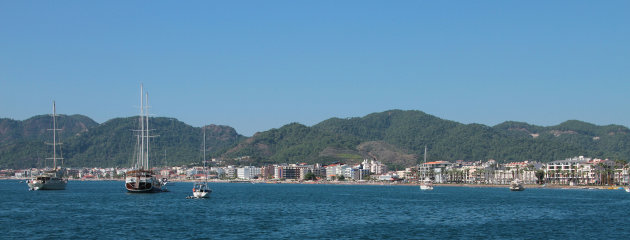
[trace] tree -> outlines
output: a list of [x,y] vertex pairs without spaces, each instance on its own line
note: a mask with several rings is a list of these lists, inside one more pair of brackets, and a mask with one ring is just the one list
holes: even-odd
[[545,173],[543,170],[537,170],[535,173],[536,178],[538,179],[538,183],[541,184],[543,183],[543,180]]
[[345,176],[343,175],[338,175],[337,178],[337,180],[342,181],[346,180],[345,179]]
[[315,174],[311,173],[313,172],[309,172],[305,174],[304,179],[305,180],[316,180],[316,178]]

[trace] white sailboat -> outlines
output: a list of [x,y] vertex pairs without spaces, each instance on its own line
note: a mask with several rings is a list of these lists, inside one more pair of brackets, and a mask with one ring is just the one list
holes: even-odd
[[[430,176],[425,176],[425,177],[420,183],[420,190],[433,190],[433,181],[428,177]],[[424,164],[426,168],[427,156],[427,148],[425,145],[424,158]],[[425,175],[425,173],[423,170],[423,175]]]
[[[163,192],[162,188],[166,181],[165,179],[161,180],[158,180],[149,165],[149,140],[152,136],[149,135],[148,93],[143,92],[143,88],[141,84],[141,94],[139,124],[140,128],[138,131],[135,155],[136,161],[133,169],[125,173],[125,186],[128,192],[133,193],[150,193]],[[146,105],[144,105],[144,101],[146,101]],[[147,97],[144,100],[143,97]]]
[[516,178],[511,182],[510,187],[509,186],[510,191],[521,191],[525,190],[523,183],[520,179]]
[[53,103],[53,112],[52,116],[53,120],[53,129],[48,129],[53,131],[53,143],[49,144],[53,146],[53,169],[49,169],[45,171],[41,174],[33,177],[28,182],[29,190],[64,190],[67,184],[68,178],[64,179],[65,174],[65,170],[62,165],[62,167],[58,169],[57,166],[57,159],[62,159],[64,159],[60,157],[58,158],[56,152],[57,145],[61,145],[61,143],[57,142],[57,131],[58,131],[56,123],[56,108],[54,100]]
[[208,186],[207,179],[207,175],[206,162],[205,153],[206,147],[205,142],[206,140],[205,129],[204,127],[203,136],[203,162],[204,166],[203,171],[204,169],[205,178],[204,182],[195,182],[192,190],[193,192],[193,197],[196,198],[208,198],[210,194],[212,191]]

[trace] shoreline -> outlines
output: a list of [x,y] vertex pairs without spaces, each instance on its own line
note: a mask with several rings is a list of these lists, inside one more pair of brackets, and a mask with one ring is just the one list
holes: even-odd
[[[278,181],[240,180],[219,180],[215,179],[207,181],[210,183],[239,183],[262,184],[318,184],[341,185],[363,185],[386,186],[419,186],[419,183],[407,183],[385,182],[364,182],[316,181]],[[544,185],[532,184],[527,184],[523,187],[534,189],[587,189],[610,190],[617,190],[624,187],[615,185],[609,186],[594,186],[580,185],[576,186],[549,184]],[[442,187],[457,187],[480,188],[508,188],[510,184],[436,184],[433,186]],[[69,181],[124,181],[124,179],[69,179]],[[178,179],[174,180],[170,180],[171,183],[191,183],[196,182],[199,180]],[[8,180],[25,181],[30,178],[0,178],[0,180]]]

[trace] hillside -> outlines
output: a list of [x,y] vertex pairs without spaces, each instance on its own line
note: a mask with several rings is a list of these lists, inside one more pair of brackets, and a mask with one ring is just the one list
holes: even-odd
[[[630,130],[623,126],[615,125],[599,126],[584,122],[571,120],[555,126],[543,127],[520,122],[508,121],[492,127],[479,124],[463,124],[443,119],[418,111],[391,110],[348,119],[332,118],[310,127],[297,123],[291,123],[279,128],[260,132],[249,138],[240,135],[230,126],[206,125],[208,158],[220,158],[228,164],[241,165],[259,165],[271,163],[357,163],[365,159],[376,159],[389,165],[394,170],[419,163],[427,145],[429,161],[442,160],[452,161],[459,160],[472,161],[494,159],[500,162],[531,160],[546,162],[581,155],[593,157],[626,160],[630,159]],[[99,124],[84,116],[77,115],[63,116],[58,119],[64,144],[62,153],[67,166],[106,167],[123,167],[130,166],[136,139],[132,130],[137,128],[137,121],[135,117],[113,119]],[[44,159],[50,156],[51,148],[43,143],[50,140],[50,116],[43,115],[22,121],[0,119],[0,168],[42,167],[46,164]],[[172,118],[151,118],[152,135],[159,135],[152,139],[151,148],[152,164],[158,166],[169,165],[200,164],[202,130],[191,126]]]
[[[23,121],[18,121],[5,118],[0,119],[0,146],[21,141],[43,141],[47,140],[52,141],[52,131],[47,130],[53,127],[52,117],[48,115],[39,115]],[[66,139],[87,132],[89,129],[98,125],[98,123],[87,117],[82,115],[57,115],[57,124],[60,129],[62,129],[59,133],[61,139]]]
[[577,121],[568,121],[557,126],[542,127],[516,122],[506,122],[493,127],[477,124],[463,124],[438,118],[419,111],[392,110],[348,119],[331,118],[311,127],[295,124],[290,124],[278,129],[273,129],[256,135],[227,152],[227,156],[248,155],[255,159],[249,162],[261,161],[282,162],[314,162],[329,163],[337,161],[356,163],[365,158],[376,159],[396,167],[410,166],[418,162],[423,153],[425,144],[428,148],[429,160],[445,160],[449,161],[462,160],[470,161],[494,159],[501,162],[531,160],[546,162],[579,155],[617,159],[630,159],[629,130],[622,126],[599,126]]
[[[58,127],[63,129],[64,136],[62,136],[63,144],[61,153],[65,159],[65,166],[86,167],[127,167],[132,165],[132,158],[136,140],[133,130],[137,128],[137,117],[112,119],[102,124],[85,124],[86,128],[77,128],[75,123],[71,121],[60,121]],[[152,134],[157,136],[152,139],[150,153],[152,164],[156,166],[168,165],[201,164],[202,130],[191,126],[172,118],[151,118],[150,123]],[[0,168],[18,168],[52,166],[50,162],[46,163],[44,159],[52,155],[52,147],[45,145],[43,141],[52,141],[50,133],[46,134],[44,130],[50,128],[42,123],[39,127],[20,129],[19,126],[32,126],[32,118],[23,122],[10,120],[6,121],[6,126],[15,126],[4,128],[10,137],[6,137],[4,132],[1,136],[5,141],[0,150]],[[207,125],[206,130],[206,136],[207,158],[216,156],[234,146],[245,138],[230,127],[225,126]],[[18,132],[36,132],[42,134],[23,134],[19,137],[15,137]]]

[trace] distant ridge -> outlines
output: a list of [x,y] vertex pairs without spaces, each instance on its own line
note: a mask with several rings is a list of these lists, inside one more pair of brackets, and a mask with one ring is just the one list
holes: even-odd
[[254,162],[315,162],[328,163],[338,161],[355,163],[365,158],[376,159],[398,168],[415,165],[426,144],[429,149],[429,159],[453,161],[458,160],[473,161],[494,159],[500,162],[532,160],[546,162],[581,155],[594,157],[630,160],[630,129],[617,125],[598,126],[580,121],[571,120],[556,126],[544,127],[517,122],[507,122],[491,127],[479,124],[463,124],[443,119],[418,111],[389,110],[364,116],[344,119],[332,118],[310,127],[294,123],[279,128],[259,133],[226,153],[227,157],[246,155],[252,156]]
[[[493,159],[501,162],[531,160],[545,162],[581,155],[618,160],[630,160],[630,130],[624,126],[614,125],[599,126],[581,121],[570,120],[555,126],[543,127],[520,122],[508,121],[492,127],[479,124],[465,124],[443,119],[415,110],[391,110],[348,119],[331,118],[310,127],[297,123],[290,123],[280,128],[259,132],[248,138],[237,133],[231,126],[206,125],[208,135],[207,150],[210,157],[223,159],[227,164],[244,165],[260,165],[270,163],[330,163],[335,162],[356,163],[365,159],[375,159],[388,164],[393,168],[402,168],[416,164],[425,146],[429,147],[429,159],[452,161],[458,160],[473,161]],[[135,128],[136,118],[115,118],[100,124],[82,115],[61,116],[59,126],[64,129],[62,133],[64,157],[68,166],[105,167],[125,167],[130,165],[134,140],[131,130]],[[41,115],[22,121],[0,118],[0,168],[42,167],[47,150],[40,140],[48,138],[48,115]],[[152,154],[156,165],[179,165],[199,162],[201,143],[198,129],[172,118],[151,118],[152,126],[160,136],[154,140]]]

